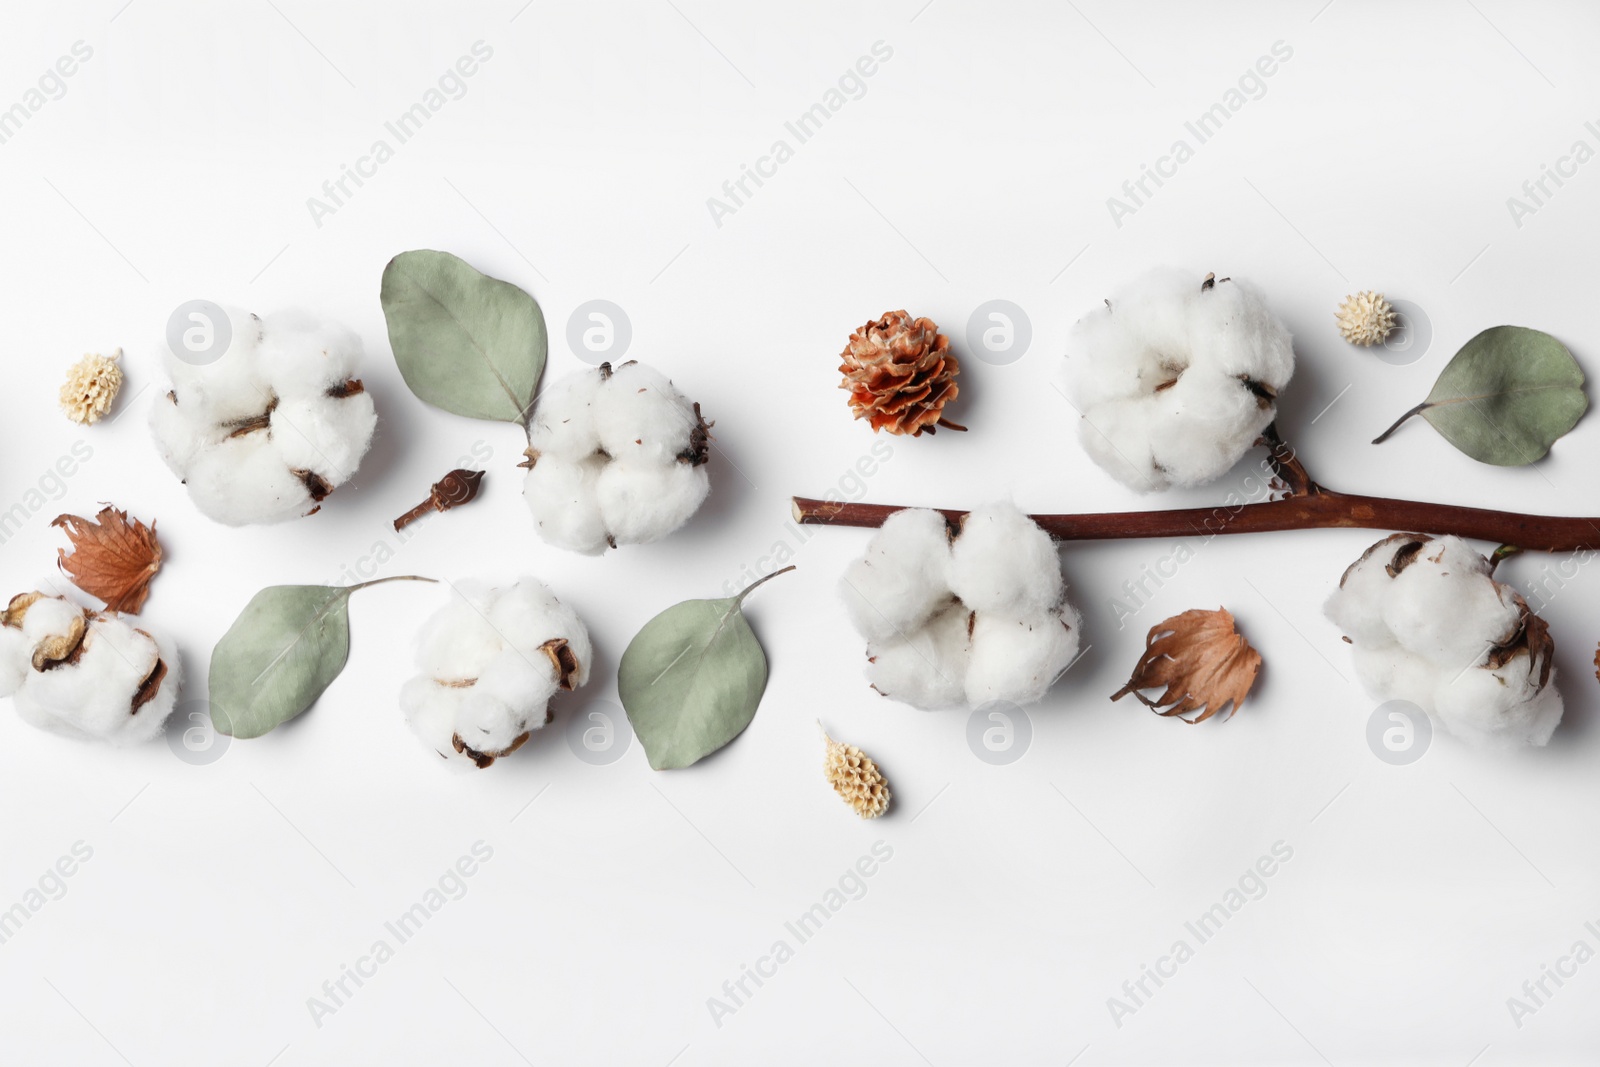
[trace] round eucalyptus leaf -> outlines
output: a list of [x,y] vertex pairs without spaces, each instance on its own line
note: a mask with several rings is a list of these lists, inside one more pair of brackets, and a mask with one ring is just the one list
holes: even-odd
[[670,607],[647,622],[626,648],[619,665],[618,690],[623,707],[653,769],[660,770],[687,767],[729,743],[745,729],[755,715],[767,680],[767,657],[742,612],[742,601],[758,586],[793,566],[763,577],[733,598],[686,601]]
[[1407,413],[1373,443],[1382,442],[1410,417],[1419,413],[1450,443],[1473,459],[1495,465],[1520,467],[1545,456],[1554,442],[1571,430],[1587,409],[1583,372],[1567,347],[1549,334],[1526,327],[1500,326],[1485,330],[1466,343],[1441,373],[1427,399]]
[[424,401],[448,411],[469,417],[526,424],[547,356],[546,326],[538,303],[518,286],[484,275],[454,255],[434,250],[417,250],[398,254],[384,269],[380,296],[396,361],[409,388]]

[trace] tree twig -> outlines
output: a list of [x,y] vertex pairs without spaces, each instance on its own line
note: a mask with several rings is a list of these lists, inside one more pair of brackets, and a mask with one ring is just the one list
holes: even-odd
[[[1063,541],[1200,536],[1337,528],[1446,534],[1516,546],[1525,551],[1568,551],[1600,549],[1600,517],[1540,516],[1444,504],[1348,494],[1330,490],[1318,484],[1271,426],[1260,441],[1268,447],[1270,464],[1287,487],[1287,496],[1277,500],[1210,507],[1134,512],[1035,515],[1030,518],[1054,538]],[[875,527],[905,506],[793,498],[793,518],[803,524]],[[966,511],[936,508],[957,528]]]

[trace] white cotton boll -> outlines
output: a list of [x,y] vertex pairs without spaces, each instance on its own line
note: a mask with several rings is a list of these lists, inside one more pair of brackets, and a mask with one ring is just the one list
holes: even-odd
[[67,636],[73,628],[75,622],[84,620],[84,614],[81,608],[62,598],[56,597],[42,597],[29,605],[23,617],[21,631],[31,647],[48,638]]
[[1540,691],[1536,668],[1530,677],[1528,658],[1523,654],[1498,670],[1467,670],[1442,683],[1437,690],[1435,710],[1438,718],[1450,733],[1484,747],[1513,748],[1526,745],[1545,746],[1563,715],[1563,702],[1554,684],[1554,671],[1548,684]]
[[1068,340],[1069,373],[1067,387],[1074,404],[1081,410],[1113,399],[1146,394],[1187,363],[1188,327],[1188,302],[1198,287],[1190,272],[1159,268],[1133,281],[1078,321],[1071,329]]
[[258,359],[262,376],[277,395],[284,398],[323,395],[353,379],[364,353],[362,342],[356,333],[339,323],[312,318],[302,313],[290,311],[276,313],[263,319]]
[[[117,616],[101,615],[91,620],[76,657],[43,671],[28,670],[14,694],[14,706],[20,718],[33,727],[79,740],[97,740],[120,746],[142,743],[161,733],[181,687],[181,664],[174,647],[134,628]],[[152,694],[135,709],[142,685],[157,672],[158,662],[165,667]],[[29,618],[47,601],[38,601],[28,611]]]
[[1022,620],[980,611],[974,621],[968,670],[965,681],[966,702],[974,708],[998,699],[1021,705],[1038,701],[1079,652],[1079,625],[1075,610],[1067,615],[1044,611]]
[[1231,279],[1193,297],[1190,306],[1190,347],[1196,361],[1228,377],[1246,377],[1267,387],[1275,393],[1287,385],[1294,370],[1292,337],[1281,321],[1271,312],[1261,291],[1249,281]]
[[998,503],[970,512],[962,522],[961,531],[950,548],[950,588],[972,611],[1000,613],[1013,618],[1037,615],[1055,607],[1062,598],[1064,586],[1057,549],[1051,537],[1011,503]]
[[502,589],[462,581],[448,604],[425,621],[418,642],[417,663],[423,674],[403,685],[399,701],[414,732],[445,759],[485,768],[520,746],[528,734],[548,722],[550,701],[562,688],[563,674],[572,689],[587,680],[592,656],[587,631],[580,619],[537,579],[527,577]]
[[1384,620],[1398,642],[1410,650],[1458,669],[1481,664],[1492,647],[1513,638],[1519,626],[1520,610],[1508,588],[1489,579],[1484,559],[1458,538],[1449,537],[1429,541],[1392,581],[1383,609]]
[[1203,485],[1231,468],[1251,442],[1255,441],[1273,418],[1276,411],[1232,377],[1216,374],[1203,367],[1184,374],[1172,387],[1151,397],[1148,410],[1154,412],[1149,429],[1153,459],[1162,476],[1171,484],[1183,486]]
[[[491,662],[478,677],[476,685],[472,687],[474,694],[492,696],[517,712],[525,728],[537,728],[544,724],[549,703],[559,690],[558,676],[553,663],[547,656],[537,650],[529,652],[517,647],[506,649]],[[470,697],[463,709],[464,715],[471,702]]]
[[258,433],[225,440],[202,451],[187,472],[187,484],[191,498],[202,513],[215,521],[231,526],[276,523],[304,516],[317,507],[304,481],[295,475],[264,435]]
[[30,670],[33,644],[19,627],[0,626],[0,698],[12,696],[23,683]]
[[372,397],[352,384],[361,354],[360,338],[344,327],[286,314],[266,320],[234,315],[232,341],[219,358],[195,365],[168,353],[166,361],[174,386],[153,401],[149,425],[163,460],[185,484],[200,511],[227,526],[280,522],[314,513],[323,498],[353,476],[370,445],[377,421]]
[[573,461],[586,459],[601,449],[600,439],[596,430],[595,400],[604,379],[598,368],[565,375],[539,394],[530,426],[530,445],[540,457],[554,456]]
[[[1354,664],[1364,686],[1379,700],[1408,700],[1435,718],[1444,731],[1493,748],[1545,744],[1562,715],[1562,702],[1554,683],[1554,671],[1542,683],[1538,673],[1551,647],[1543,625],[1509,586],[1493,581],[1489,562],[1460,538],[1397,533],[1371,547],[1348,571],[1325,610],[1353,643]],[[1493,649],[1521,648],[1502,666],[1490,668],[1489,652]],[[1530,670],[1530,649],[1542,658]]]
[[1095,463],[1125,485],[1143,493],[1168,488],[1172,483],[1165,473],[1157,468],[1152,433],[1156,424],[1156,404],[1148,397],[1106,401],[1086,412],[1077,425],[1080,444]]
[[1293,374],[1293,351],[1290,336],[1253,286],[1227,279],[1203,286],[1198,275],[1163,271],[1141,278],[1076,324],[1069,336],[1068,393],[1082,416],[1078,437],[1095,462],[1125,484],[1140,491],[1203,484],[1217,478],[1234,465],[1276,415],[1275,398]]
[[587,628],[573,609],[558,599],[544,583],[533,577],[523,577],[498,596],[489,613],[491,624],[516,648],[528,653],[529,661],[547,668],[552,687],[559,681],[553,663],[539,647],[551,640],[564,638],[579,667],[571,680],[573,688],[587,683],[593,653]]
[[529,654],[514,648],[506,650],[489,665],[462,701],[455,729],[466,745],[480,752],[497,753],[509,749],[525,733],[542,728],[546,723],[550,700],[558,690],[554,669],[548,659],[539,653]]
[[937,614],[924,626],[907,635],[869,643],[867,649],[869,661],[866,673],[870,684],[886,697],[926,710],[964,706],[966,702],[966,678],[970,648],[968,633],[970,612],[959,605]]
[[1392,579],[1385,569],[1398,548],[1421,535],[1395,534],[1374,545],[1346,570],[1338,587],[1325,603],[1324,614],[1359,646],[1380,646],[1394,643],[1395,638],[1384,619],[1383,612]]
[[658,464],[642,457],[617,459],[605,464],[597,480],[596,491],[603,523],[617,543],[647,543],[663,538],[685,524],[697,511],[709,493],[709,477],[705,467],[677,461]]
[[400,691],[400,704],[408,725],[420,740],[441,758],[463,770],[471,768],[472,761],[454,749],[453,740],[458,713],[467,690],[442,686],[427,677],[417,677],[405,682]]
[[1079,617],[1067,601],[1055,542],[1011,503],[998,503],[969,512],[952,545],[943,514],[921,508],[892,513],[840,581],[840,593],[855,628],[867,639],[868,679],[880,693],[920,708],[977,707],[996,698],[1027,704],[1038,700],[1077,652]]
[[609,547],[607,530],[598,499],[598,483],[601,472],[607,464],[603,457],[593,456],[576,462],[566,460],[553,453],[546,453],[540,457],[529,471],[524,483],[524,497],[541,536],[548,544],[586,554],[600,554]]
[[649,366],[635,362],[619,366],[599,388],[595,402],[595,424],[601,447],[616,460],[643,458],[655,464],[665,464],[690,451],[692,447],[691,435],[701,422],[691,403],[675,388],[667,377]]
[[950,604],[950,545],[947,522],[941,513],[927,509],[906,509],[890,515],[869,542],[864,556],[850,564],[838,586],[856,630],[870,641],[881,641],[919,629],[936,610]]
[[541,394],[530,430],[530,446],[534,459],[523,492],[542,538],[558,546],[592,555],[623,544],[653,542],[677,530],[697,511],[710,491],[707,468],[708,428],[693,405],[658,371],[635,362],[610,370],[606,368],[569,375]]
[[281,460],[290,470],[308,470],[334,485],[348,481],[356,472],[370,444],[376,424],[376,411],[371,397],[364,392],[344,398],[335,398],[319,393],[281,400],[271,416],[271,441]]
[[505,641],[488,616],[493,600],[489,592],[463,581],[454,589],[449,602],[426,620],[418,636],[416,657],[417,665],[425,674],[439,682],[457,682],[476,678],[500,652]]
[[181,407],[168,396],[164,395],[152,402],[150,409],[150,427],[160,455],[170,470],[181,478],[185,476],[199,454],[227,437],[225,431],[211,423],[189,417],[195,406]]
[[[218,355],[208,351],[218,334],[195,334],[198,364],[177,357],[166,343],[162,344],[163,362],[181,406],[204,410],[209,421],[219,424],[238,421],[261,413],[272,398],[272,388],[260,371],[259,352],[262,335],[262,322],[255,315],[228,308],[230,338],[228,348]],[[206,328],[197,323],[194,328],[198,330]]]
[[1409,701],[1431,714],[1435,711],[1434,702],[1442,672],[1439,666],[1426,658],[1390,643],[1376,647],[1354,646],[1352,654],[1357,676],[1366,690],[1375,697],[1385,700],[1395,699]]

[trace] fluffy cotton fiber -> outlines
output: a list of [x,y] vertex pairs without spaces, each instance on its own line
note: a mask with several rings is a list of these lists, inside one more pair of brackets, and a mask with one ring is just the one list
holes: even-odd
[[565,376],[540,396],[530,430],[529,469],[523,492],[542,538],[551,544],[587,554],[597,554],[612,546],[655,541],[677,530],[696,512],[708,494],[709,425],[702,419],[698,404],[691,403],[661,373],[634,361],[613,369],[609,364]]
[[151,429],[166,464],[184,481],[195,504],[208,517],[231,526],[280,522],[314,513],[326,496],[353,476],[370,443],[377,422],[373,401],[355,376],[362,353],[361,339],[345,328],[285,313],[265,318],[230,311],[231,340],[225,353],[211,362],[196,366],[166,351],[165,361],[173,385],[151,405]]
[[1276,416],[1276,396],[1292,376],[1294,361],[1290,333],[1268,308],[1258,288],[1230,278],[1205,284],[1190,271],[1160,270],[1141,277],[1075,324],[1069,336],[1068,394],[1080,414],[1079,437],[1094,461],[1123,484],[1141,491],[1200,485],[1220,477],[1238,461]]
[[1011,504],[996,504],[969,514],[952,542],[944,516],[932,510],[910,509],[892,514],[870,541],[864,556],[849,566],[839,586],[853,624],[867,641],[867,678],[885,696],[925,709],[977,707],[998,699],[1019,705],[1037,702],[1078,653],[1080,616],[1067,601],[1055,545],[1047,534]]
[[1419,706],[1447,731],[1483,746],[1545,745],[1564,713],[1551,662],[1553,651],[1543,624],[1514,589],[1490,578],[1490,563],[1460,538],[1401,533],[1378,542],[1348,569],[1324,610],[1353,644],[1356,671],[1366,689],[1379,699],[1403,699]]
[[13,598],[0,623],[0,697],[11,696],[18,715],[29,725],[80,740],[101,740],[120,747],[145,742],[160,734],[175,704],[180,685],[180,662],[173,645],[113,614],[91,613],[62,598],[30,593]]
[[409,725],[422,741],[448,762],[483,768],[520,747],[532,733],[550,722],[550,700],[559,691],[576,689],[587,681],[592,657],[591,642],[583,622],[540,581],[527,576],[503,590],[474,582],[457,583],[449,603],[426,621],[418,637],[416,661],[421,673],[403,685],[399,699]]

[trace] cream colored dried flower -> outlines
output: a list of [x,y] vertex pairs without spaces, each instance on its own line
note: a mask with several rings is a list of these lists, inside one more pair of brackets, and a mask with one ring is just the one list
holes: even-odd
[[824,732],[823,736],[826,745],[825,774],[828,781],[845,802],[863,819],[877,818],[886,811],[890,801],[890,791],[887,781],[871,758],[854,746],[837,742]]
[[124,379],[123,372],[117,362],[123,353],[120,348],[109,357],[97,354],[87,354],[69,369],[67,381],[61,388],[59,396],[60,404],[69,419],[87,425],[97,422],[108,412],[120,390]]
[[1383,342],[1398,324],[1398,317],[1392,305],[1382,294],[1367,290],[1347,297],[1336,313],[1336,318],[1340,332],[1346,340],[1356,345],[1367,346]]

